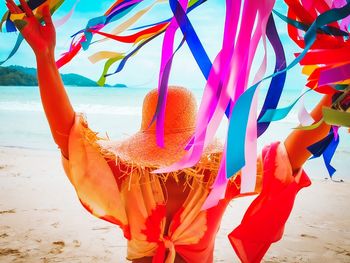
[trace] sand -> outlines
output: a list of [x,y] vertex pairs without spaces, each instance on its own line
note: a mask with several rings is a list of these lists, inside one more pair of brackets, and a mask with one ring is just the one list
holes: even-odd
[[[125,262],[126,244],[119,229],[113,225],[93,217],[82,208],[71,185],[63,173],[58,152],[0,147],[0,262]],[[265,257],[263,262],[350,262],[350,195],[349,182],[337,183],[328,180],[313,181],[313,186],[301,191],[297,198],[294,209],[285,229],[285,234],[282,240],[272,246]],[[227,238],[227,234],[238,224],[245,210],[253,198],[246,198],[232,202],[224,217],[221,229],[217,237],[215,252],[215,262],[238,262]]]

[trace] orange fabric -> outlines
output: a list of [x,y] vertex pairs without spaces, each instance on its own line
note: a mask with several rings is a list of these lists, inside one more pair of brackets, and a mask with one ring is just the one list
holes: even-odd
[[[139,169],[135,167],[127,167],[119,160],[108,160],[101,154],[101,150],[89,142],[85,134],[87,127],[81,116],[78,115],[69,136],[69,161],[63,157],[63,163],[66,172],[76,191],[81,202],[88,211],[98,217],[120,226],[128,240],[127,258],[131,260],[149,256],[153,258],[153,262],[160,262],[173,263],[177,252],[186,262],[198,262],[209,263],[213,262],[213,252],[215,237],[220,225],[221,219],[227,206],[232,199],[240,196],[239,190],[240,186],[240,174],[228,184],[225,197],[218,205],[207,210],[200,210],[210,191],[209,182],[192,179],[190,185],[191,189],[182,207],[174,216],[170,223],[168,233],[164,233],[166,218],[166,197],[162,189],[163,180],[161,176],[151,173],[149,169]],[[276,156],[283,156],[281,161],[273,156],[277,161],[277,166],[270,173],[279,172],[278,176],[282,178],[291,175],[290,165],[286,160],[286,152],[281,150]],[[262,166],[259,161],[258,169],[261,173]],[[258,178],[261,183],[261,174]]]
[[254,200],[246,212],[240,225],[234,231],[229,234],[230,241],[241,261],[249,263],[260,262],[272,243],[281,239],[283,234],[285,224],[289,216],[293,206],[296,195],[301,188],[309,186],[311,183],[304,171],[300,169],[298,172],[293,174],[285,148],[278,143],[274,143],[264,149],[263,153],[264,171],[262,191],[258,197]]

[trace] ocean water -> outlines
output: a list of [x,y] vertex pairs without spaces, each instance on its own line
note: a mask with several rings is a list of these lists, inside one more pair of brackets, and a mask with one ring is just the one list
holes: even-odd
[[[120,139],[125,138],[134,133],[139,129],[141,121],[142,100],[150,89],[138,88],[111,88],[89,87],[66,87],[75,111],[84,113],[87,117],[90,127],[102,135],[106,134],[112,139]],[[0,86],[0,146],[52,150],[57,148],[51,136],[41,103],[38,87],[8,87]],[[272,141],[283,140],[297,123],[297,109],[295,109],[283,120],[273,124],[265,134],[259,138],[258,145],[259,150],[265,145]],[[340,145],[334,158],[333,163],[337,169],[336,177],[345,178],[350,178],[349,167],[346,163],[350,162],[350,136],[345,129],[340,129]],[[301,91],[287,90],[281,99],[279,106],[281,107],[289,105],[299,95]],[[327,176],[324,170],[320,176],[319,168],[324,164],[319,160],[307,163],[308,169],[316,171],[316,175],[320,178]],[[305,99],[305,104],[309,110],[315,105],[320,98],[318,94],[309,92]],[[217,134],[219,138],[225,139],[227,122],[223,121]],[[203,89],[194,89],[193,91],[199,104],[203,91]],[[266,92],[262,91],[259,97],[259,104],[261,105]]]

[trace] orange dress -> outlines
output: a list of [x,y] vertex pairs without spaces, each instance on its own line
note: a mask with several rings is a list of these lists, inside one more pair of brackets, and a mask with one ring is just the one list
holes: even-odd
[[[167,234],[164,230],[166,222],[166,198],[162,186],[168,175],[161,175],[150,173],[154,169],[147,167],[141,167],[127,163],[115,156],[111,158],[96,143],[97,138],[95,133],[91,132],[81,115],[77,117],[69,136],[69,160],[62,158],[66,173],[74,187],[83,206],[92,214],[119,226],[128,242],[127,249],[127,259],[132,260],[144,257],[153,257],[153,262],[173,263],[177,252],[186,262],[199,262],[208,263],[213,262],[213,252],[215,237],[220,225],[221,219],[227,206],[231,200],[240,196],[240,174],[236,175],[228,184],[225,196],[216,206],[206,210],[201,209],[203,204],[211,190],[210,186],[215,178],[219,162],[220,153],[204,156],[197,166],[181,171],[189,175],[187,179],[187,187],[191,188],[183,205],[171,220]],[[289,194],[290,184],[295,184],[297,188],[292,193],[309,184],[307,177],[301,170],[296,176],[292,174],[287,154],[282,144],[276,143],[264,149],[262,157],[258,162],[258,177],[256,189],[256,193],[262,192],[248,210],[243,223],[228,236],[235,250],[242,261],[249,262],[259,261],[259,257],[264,255],[270,244],[280,238],[287,217],[282,210],[283,218],[279,221],[275,218],[276,224],[267,237],[263,234],[258,237],[264,222],[254,223],[258,220],[265,219],[267,224],[272,215],[264,212],[264,208],[275,209],[273,201],[282,197],[275,191]],[[283,205],[290,212],[291,207],[289,198]],[[254,248],[258,241],[265,245]],[[254,234],[249,230],[254,228]],[[170,176],[178,176],[174,173]],[[167,249],[169,252],[165,258]]]

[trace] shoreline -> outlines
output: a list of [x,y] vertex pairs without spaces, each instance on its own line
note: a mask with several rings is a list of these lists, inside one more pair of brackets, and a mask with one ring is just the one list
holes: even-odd
[[[125,262],[126,244],[118,227],[91,216],[80,204],[73,188],[64,173],[60,163],[60,156],[59,151],[25,149],[0,147],[0,262],[9,262]],[[301,190],[297,197],[293,211],[286,225],[285,233],[282,240],[272,245],[263,262],[350,262],[350,207],[349,203],[350,193],[349,189],[350,183],[335,183],[328,180],[312,180],[312,185],[308,188]],[[216,262],[238,262],[227,236],[240,221],[246,208],[255,197],[247,197],[234,200],[226,211],[220,230],[217,236],[214,257]]]

